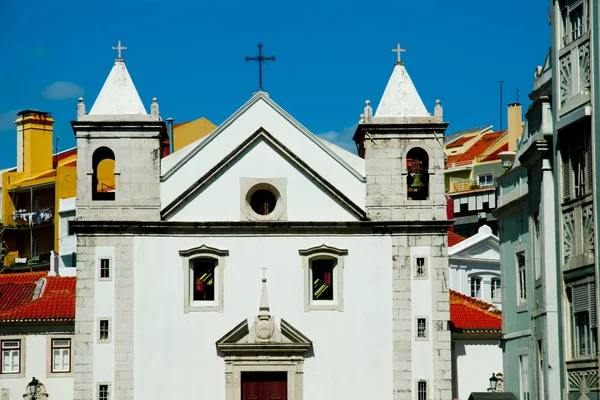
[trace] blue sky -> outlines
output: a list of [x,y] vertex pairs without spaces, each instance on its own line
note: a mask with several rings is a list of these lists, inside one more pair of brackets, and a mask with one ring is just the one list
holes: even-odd
[[63,150],[76,145],[69,122],[75,118],[77,97],[83,96],[89,111],[112,66],[116,53],[111,49],[120,39],[127,48],[122,54],[147,110],[153,96],[158,98],[163,118],[172,117],[181,122],[204,116],[218,125],[245,102],[258,87],[256,63],[246,63],[243,57],[255,55],[257,42],[263,42],[265,55],[275,55],[277,60],[265,67],[263,85],[273,99],[310,130],[351,149],[351,135],[367,98],[376,108],[397,57],[391,50],[399,41],[406,50],[402,59],[428,110],[432,113],[435,100],[441,98],[449,133],[475,126],[492,124],[499,128],[499,80],[504,80],[504,103],[515,102],[517,87],[521,92],[520,100],[527,106],[535,66],[542,64],[551,40],[547,14],[549,0],[464,0],[460,2],[438,0],[414,2],[408,0],[356,2],[344,0],[290,2],[265,0],[259,2],[170,0],[104,0],[100,2],[65,0],[0,0],[0,164],[0,168],[15,166],[16,134],[13,122],[19,109],[34,109],[51,112],[56,121],[55,132],[60,138],[59,147]]

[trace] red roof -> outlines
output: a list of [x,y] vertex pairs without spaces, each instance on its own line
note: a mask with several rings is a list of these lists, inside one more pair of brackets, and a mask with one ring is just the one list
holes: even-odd
[[448,247],[451,247],[463,241],[464,240],[466,240],[466,238],[460,235],[459,235],[452,231],[449,231],[448,234]]
[[[0,275],[0,321],[7,322],[40,321],[70,321],[75,319],[75,292],[76,281],[75,277],[68,277],[46,276],[46,272],[38,273],[4,274]],[[45,285],[41,296],[33,300],[36,286],[41,279],[45,279]],[[21,286],[20,290],[14,289]]]
[[471,146],[468,150],[461,154],[453,155],[448,156],[448,161],[445,168],[449,168],[453,163],[462,162],[472,162],[478,156],[484,153],[497,139],[503,135],[507,131],[500,131],[498,132],[494,132],[488,133],[484,135]]
[[508,151],[508,143],[507,143],[503,145],[483,159],[481,160],[482,162],[499,160],[500,158],[498,155],[499,153],[504,151]]
[[469,137],[464,137],[460,138],[453,142],[447,145],[446,148],[453,148],[462,146],[465,143],[474,138],[474,136],[467,136]]
[[453,329],[472,331],[501,331],[502,327],[502,317],[500,313],[496,311],[490,311],[495,308],[493,305],[473,298],[452,290],[450,290],[450,316],[451,324]]

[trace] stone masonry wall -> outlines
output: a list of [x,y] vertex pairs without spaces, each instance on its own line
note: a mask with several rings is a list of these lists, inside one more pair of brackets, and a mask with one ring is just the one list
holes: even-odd
[[77,286],[76,320],[75,324],[74,383],[74,400],[92,400],[94,391],[93,370],[94,366],[93,341],[96,324],[96,317],[94,309],[94,291],[96,279],[96,246],[109,246],[115,248],[115,258],[112,271],[115,282],[115,318],[111,329],[114,342],[114,372],[115,379],[111,386],[112,400],[133,400],[133,370],[134,366],[133,349],[133,238],[123,236],[88,236],[78,235]]

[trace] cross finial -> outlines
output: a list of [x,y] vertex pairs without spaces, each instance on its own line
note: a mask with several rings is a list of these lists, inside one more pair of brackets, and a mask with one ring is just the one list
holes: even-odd
[[401,53],[406,52],[406,49],[402,49],[399,43],[397,44],[397,48],[391,50],[396,53],[398,58],[397,64],[401,64],[402,65],[401,57]]
[[267,268],[264,266],[260,268],[263,272],[262,277],[262,282],[266,282],[267,280],[266,276],[266,272]]
[[267,61],[275,61],[275,57],[274,56],[266,57],[262,55],[262,45],[260,42],[258,45],[258,56],[254,57],[245,57],[246,61],[257,61],[259,65],[259,91],[263,91],[262,80],[262,68],[263,64]]
[[113,46],[112,49],[118,51],[118,58],[116,59],[122,60],[121,51],[127,49],[127,47],[125,47],[121,46],[121,42],[119,39],[117,46]]

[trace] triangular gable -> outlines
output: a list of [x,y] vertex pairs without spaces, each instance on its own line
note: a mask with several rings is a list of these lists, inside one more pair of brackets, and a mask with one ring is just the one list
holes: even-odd
[[360,171],[355,168],[338,155],[321,141],[317,136],[313,134],[269,97],[267,93],[263,92],[257,92],[253,97],[240,108],[203,140],[200,140],[196,146],[191,146],[187,151],[179,153],[178,157],[169,158],[163,159],[164,167],[162,173],[161,181],[165,182],[169,179],[191,159],[214,140],[243,114],[259,101],[263,101],[301,132],[305,136],[313,142],[319,149],[327,154],[354,176],[355,178],[364,183],[366,179],[364,175],[364,171]]
[[259,352],[263,351],[268,353],[281,352],[293,352],[302,353],[308,350],[312,344],[312,341],[282,318],[280,321],[280,327],[275,326],[275,331],[271,340],[267,341],[262,341],[255,336],[254,327],[250,328],[248,320],[244,320],[235,327],[216,342],[217,349],[225,353],[232,352],[249,352],[247,351]]
[[[479,261],[490,261],[499,263],[500,257],[499,249],[500,249],[498,236],[493,235],[491,228],[487,225],[483,225],[477,234],[466,239],[449,248],[448,253],[450,259],[471,259]],[[494,257],[489,257],[490,253],[494,255]],[[476,255],[482,255],[479,257]]]
[[161,213],[163,220],[171,216],[189,201],[208,186],[233,164],[243,157],[246,151],[260,141],[265,141],[277,152],[290,163],[292,164],[346,210],[360,220],[366,220],[366,212],[357,205],[334,185],[324,178],[268,132],[263,129],[259,129],[236,148],[210,170],[190,186],[163,209]]

